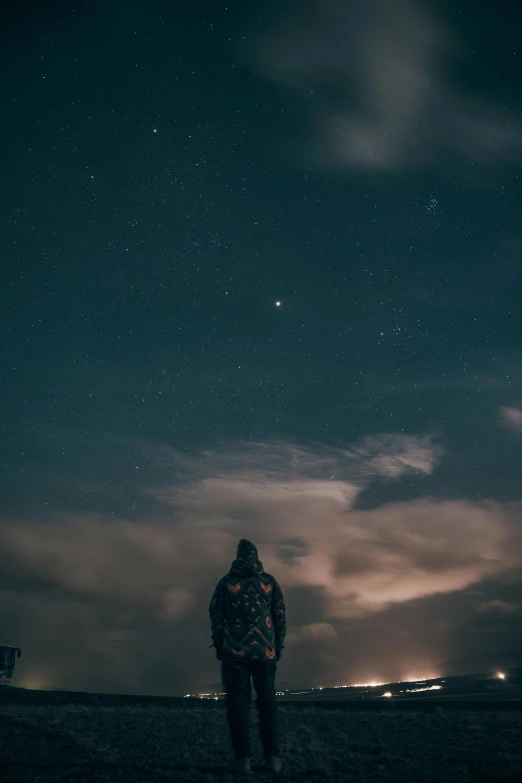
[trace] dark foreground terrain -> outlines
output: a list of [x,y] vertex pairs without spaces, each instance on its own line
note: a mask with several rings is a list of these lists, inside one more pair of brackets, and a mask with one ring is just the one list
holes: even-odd
[[[230,749],[223,702],[70,694],[54,695],[4,689],[0,697],[0,780],[10,783],[89,783],[119,781],[127,783],[153,783],[157,781],[217,782],[226,783],[238,778],[229,775]],[[318,780],[390,783],[519,783],[522,779],[522,706],[520,702],[467,703],[438,703],[434,699],[413,704],[280,704],[281,742],[284,766],[283,780]],[[262,755],[257,733],[257,714],[252,707],[253,781],[270,779],[261,767]]]

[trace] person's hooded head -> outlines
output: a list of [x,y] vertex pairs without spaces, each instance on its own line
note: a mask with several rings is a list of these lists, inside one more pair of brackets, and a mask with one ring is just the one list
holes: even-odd
[[258,557],[258,552],[256,546],[250,541],[246,539],[241,539],[238,544],[236,558],[233,562],[229,573],[234,576],[249,576],[262,573],[264,569],[262,564]]

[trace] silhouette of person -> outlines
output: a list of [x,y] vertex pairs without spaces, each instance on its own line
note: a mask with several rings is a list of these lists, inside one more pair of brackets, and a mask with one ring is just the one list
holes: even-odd
[[276,699],[275,682],[277,664],[281,657],[286,633],[286,610],[281,588],[273,576],[264,571],[254,544],[246,539],[240,539],[236,557],[227,574],[219,580],[209,605],[211,634],[217,657],[221,664],[222,683],[226,694],[226,709],[234,756],[233,770],[242,773],[250,773],[251,744],[250,735],[251,675],[257,696],[256,707],[258,711],[260,735],[266,767],[276,773],[281,772],[281,761],[278,743],[278,707]]

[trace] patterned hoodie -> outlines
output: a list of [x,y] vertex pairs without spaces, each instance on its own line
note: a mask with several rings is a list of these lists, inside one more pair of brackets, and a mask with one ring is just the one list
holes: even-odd
[[228,573],[218,583],[210,602],[209,610],[213,643],[219,657],[243,661],[257,660],[264,661],[279,660],[286,633],[286,612],[281,588],[273,576],[265,572],[258,558],[257,548],[249,540],[241,539],[238,544],[237,555]]

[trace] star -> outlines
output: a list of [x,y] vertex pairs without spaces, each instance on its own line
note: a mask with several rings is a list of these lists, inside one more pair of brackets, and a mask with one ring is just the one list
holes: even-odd
[[280,301],[276,301],[275,304],[276,307],[280,307],[281,306],[281,302]]

